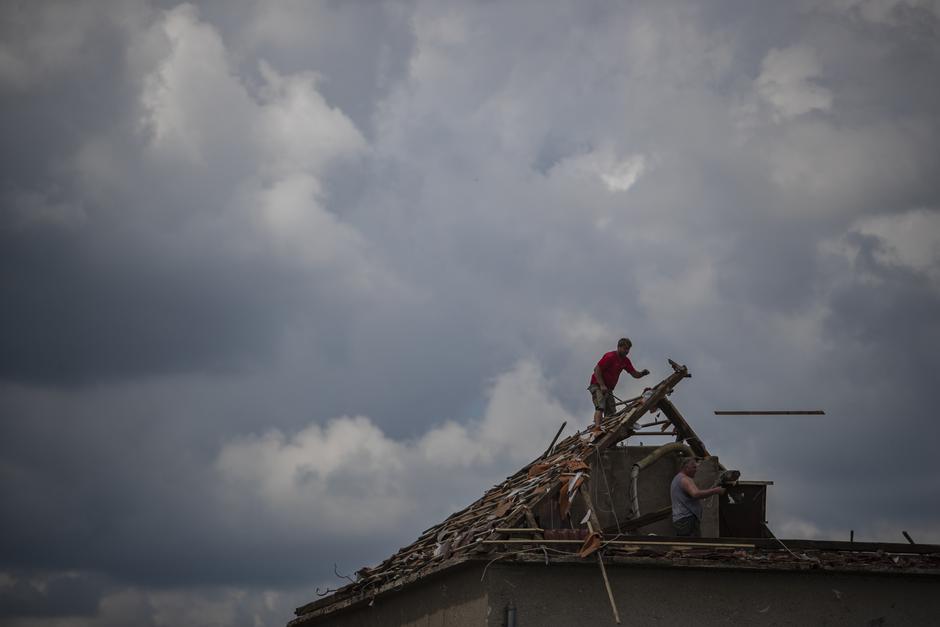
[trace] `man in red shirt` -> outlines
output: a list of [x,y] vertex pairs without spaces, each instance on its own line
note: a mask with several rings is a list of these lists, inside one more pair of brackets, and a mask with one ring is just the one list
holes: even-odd
[[619,379],[620,373],[625,370],[635,378],[640,378],[648,375],[650,370],[636,371],[627,355],[633,343],[627,338],[621,338],[618,342],[616,351],[612,351],[604,354],[595,367],[588,389],[591,394],[595,409],[594,417],[595,429],[600,430],[602,415],[610,416],[615,412],[615,403],[612,393]]

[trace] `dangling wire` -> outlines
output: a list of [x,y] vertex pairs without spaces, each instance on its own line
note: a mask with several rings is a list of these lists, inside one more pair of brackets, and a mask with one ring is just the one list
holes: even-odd
[[618,535],[622,535],[622,529],[616,511],[616,506],[608,483],[606,470],[604,466],[604,458],[601,452],[597,448],[593,441],[591,445],[595,448],[595,456],[600,466],[601,475],[605,484],[605,490],[606,490],[611,509],[605,510],[597,505],[600,500],[597,493],[597,486],[594,486],[595,494],[593,495],[595,499],[595,505],[600,510],[610,513],[612,513],[618,530]]
[[775,536],[766,523],[762,523],[765,530],[769,533],[771,537],[775,540],[791,555],[795,558],[802,561],[814,561],[814,559],[806,555],[805,554],[801,556],[796,554],[778,538]]

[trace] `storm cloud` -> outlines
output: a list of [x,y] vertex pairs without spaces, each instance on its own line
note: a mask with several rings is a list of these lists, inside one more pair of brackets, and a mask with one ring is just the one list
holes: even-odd
[[[580,429],[591,419],[586,383],[596,359],[624,334],[634,339],[633,362],[662,379],[672,357],[694,374],[673,398],[715,454],[751,479],[773,479],[768,515],[777,535],[898,540],[903,528],[919,540],[940,542],[940,482],[931,458],[940,434],[933,407],[940,341],[940,4],[927,0],[813,0],[769,6],[728,2],[298,2],[258,0],[190,4],[135,2],[7,2],[0,23],[0,385],[0,617],[14,625],[278,625],[342,574],[378,561],[540,453],[563,420]],[[823,408],[824,419],[717,418],[718,408]],[[618,392],[631,396],[645,383],[625,380]]]

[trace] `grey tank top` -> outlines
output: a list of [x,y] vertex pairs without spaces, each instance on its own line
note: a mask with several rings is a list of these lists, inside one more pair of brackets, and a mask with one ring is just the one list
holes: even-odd
[[694,499],[687,494],[680,484],[680,480],[684,475],[680,472],[672,480],[670,489],[672,508],[672,520],[676,521],[693,515],[701,521],[702,505],[701,500]]

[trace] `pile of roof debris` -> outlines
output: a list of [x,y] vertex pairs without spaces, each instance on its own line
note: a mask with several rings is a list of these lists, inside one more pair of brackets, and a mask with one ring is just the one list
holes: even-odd
[[[675,540],[623,541],[612,541],[604,543],[605,560],[609,563],[661,565],[692,567],[699,566],[711,568],[721,567],[769,570],[830,570],[842,572],[875,572],[940,573],[940,553],[935,545],[915,545],[896,543],[852,543],[819,541],[787,540],[785,544],[769,539],[756,539],[751,542],[730,543],[693,541],[678,544]],[[545,559],[541,553],[528,551],[510,556],[512,560],[526,562],[540,562]],[[551,561],[557,563],[573,562],[581,559],[575,554],[561,555],[561,551],[553,551]]]
[[601,546],[600,526],[593,513],[586,484],[590,477],[590,465],[594,456],[634,434],[640,417],[660,409],[674,426],[677,439],[682,440],[698,455],[704,457],[708,454],[698,437],[667,398],[679,382],[690,375],[687,368],[669,360],[674,372],[640,397],[625,401],[619,412],[605,419],[600,432],[578,432],[550,446],[544,454],[501,483],[491,488],[477,501],[423,532],[417,540],[376,566],[363,568],[356,573],[356,581],[334,592],[343,597],[358,593],[366,594],[411,580],[425,571],[435,570],[444,563],[493,552],[498,541],[510,540],[516,529],[538,529],[533,513],[543,500],[558,495],[562,518],[568,515],[573,500],[580,497],[587,502],[588,515],[582,524],[593,522],[591,533],[583,534],[582,551],[586,556]]

